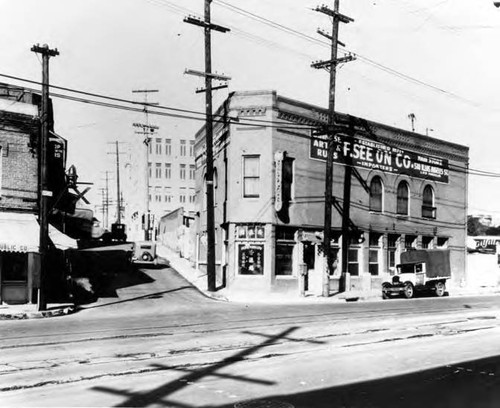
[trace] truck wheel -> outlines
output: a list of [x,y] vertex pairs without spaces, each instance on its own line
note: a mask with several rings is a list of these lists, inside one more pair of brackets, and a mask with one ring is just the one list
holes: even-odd
[[410,282],[406,282],[404,285],[404,289],[403,293],[406,298],[409,299],[413,298],[414,296],[414,287],[412,283]]
[[390,285],[386,283],[385,282],[382,286],[382,298],[385,299],[389,299],[390,297],[389,293],[387,289],[388,289]]
[[445,293],[445,284],[442,282],[437,282],[435,286],[435,295],[438,297],[442,297]]

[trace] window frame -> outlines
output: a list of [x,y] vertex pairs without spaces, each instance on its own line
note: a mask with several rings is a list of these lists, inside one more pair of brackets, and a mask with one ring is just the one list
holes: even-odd
[[[380,176],[376,176],[372,178],[370,183],[369,204],[369,209],[370,211],[379,213],[383,212],[384,202],[384,185],[382,180]],[[379,196],[380,203],[377,203],[378,196],[379,195],[375,196],[373,190],[374,185],[377,181],[380,185],[380,189]]]
[[[247,193],[247,181],[254,181],[258,187],[260,183],[260,155],[242,155],[242,187],[243,191],[242,192],[243,198],[259,198],[260,196],[259,189],[254,187],[255,193]],[[257,175],[246,175],[246,165],[247,161],[253,159],[257,159]]]
[[[430,184],[426,184],[424,188],[422,194],[422,218],[436,219],[435,195],[434,188]],[[428,199],[429,195],[427,192],[430,192],[430,203]]]
[[[410,212],[410,188],[408,182],[405,180],[401,180],[398,184],[396,192],[396,211],[397,215],[402,216],[409,216]],[[401,187],[405,187],[404,192],[406,193],[406,197],[400,193],[403,192]],[[404,209],[402,208],[404,204]]]

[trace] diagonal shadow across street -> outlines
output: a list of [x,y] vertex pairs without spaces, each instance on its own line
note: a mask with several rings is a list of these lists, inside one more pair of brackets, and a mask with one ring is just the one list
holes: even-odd
[[[216,363],[198,370],[184,370],[189,372],[182,377],[174,381],[169,382],[153,390],[142,392],[132,392],[125,390],[120,390],[99,386],[93,387],[93,390],[127,397],[127,399],[116,406],[121,407],[145,407],[153,404],[181,408],[193,408],[195,407],[165,399],[176,392],[205,377],[214,376],[232,379],[239,381],[269,385],[275,384],[274,382],[237,376],[231,376],[220,373],[217,371],[243,360],[254,353],[261,349],[275,344],[283,339],[287,339],[290,334],[298,329],[298,327],[291,327],[273,336],[264,336],[268,338],[261,343],[243,350]],[[157,367],[164,367],[161,365],[154,365]],[[170,369],[167,365],[166,369]],[[175,370],[182,371],[177,368]]]

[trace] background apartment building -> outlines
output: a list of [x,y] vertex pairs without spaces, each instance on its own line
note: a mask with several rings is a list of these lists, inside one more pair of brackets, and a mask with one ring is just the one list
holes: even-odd
[[154,239],[160,218],[180,208],[189,213],[195,211],[195,174],[194,151],[194,137],[180,136],[163,136],[158,132],[152,132],[147,146],[139,136],[134,143],[129,144],[125,169],[123,200],[124,215],[127,226],[127,235],[130,240],[144,240],[143,222],[148,218],[143,216],[149,210],[154,219],[151,223],[152,238]]

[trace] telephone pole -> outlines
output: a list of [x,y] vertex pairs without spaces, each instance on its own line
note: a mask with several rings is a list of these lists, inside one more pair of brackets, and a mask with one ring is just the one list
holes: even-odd
[[121,224],[122,199],[121,195],[120,184],[120,163],[119,158],[120,154],[122,154],[119,150],[119,141],[116,141],[112,144],[115,144],[115,152],[107,153],[110,154],[115,154],[116,156],[116,184],[117,204],[116,223]]
[[333,21],[332,26],[332,34],[330,35],[318,29],[319,34],[331,40],[331,55],[330,60],[316,62],[312,64],[312,68],[329,70],[330,75],[329,98],[329,109],[328,124],[323,134],[327,134],[327,153],[325,183],[324,235],[323,247],[326,258],[326,273],[323,274],[322,285],[322,294],[325,298],[329,296],[329,275],[333,270],[333,260],[331,254],[331,223],[333,199],[332,195],[333,183],[333,160],[335,143],[334,138],[339,129],[336,125],[335,100],[336,80],[337,65],[354,60],[354,57],[350,55],[340,58],[337,57],[339,44],[343,45],[338,38],[340,22],[345,23],[353,22],[353,19],[344,15],[339,13],[339,0],[334,0],[334,11],[324,5],[316,7],[315,11],[325,14],[331,17]]
[[133,126],[143,129],[141,131],[137,131],[134,133],[143,135],[144,137],[143,143],[145,144],[145,170],[144,174],[145,190],[145,207],[144,218],[145,222],[144,229],[144,239],[148,242],[151,238],[150,231],[151,227],[150,223],[151,217],[149,203],[149,152],[151,139],[155,131],[159,129],[159,127],[149,123],[149,119],[148,106],[158,105],[158,102],[148,102],[148,94],[160,92],[156,89],[144,89],[142,90],[133,90],[132,93],[140,93],[144,94],[144,109],[145,123],[133,123]]
[[[207,225],[207,289],[212,292],[216,290],[216,270],[215,237],[214,202],[213,179],[213,128],[212,105],[212,80],[229,80],[229,77],[215,74],[212,73],[211,52],[211,31],[213,30],[225,33],[230,29],[211,23],[211,0],[204,0],[204,20],[198,19],[190,16],[185,18],[184,22],[204,27],[205,58],[205,72],[190,70],[184,71],[189,74],[201,76],[205,77],[205,90],[197,92],[205,92],[206,116],[205,136],[206,144],[206,181]],[[214,88],[220,89],[227,86],[223,85]]]
[[47,306],[45,291],[45,283],[47,268],[47,256],[49,239],[48,232],[48,201],[53,192],[48,190],[48,171],[47,154],[49,131],[49,58],[59,55],[58,49],[50,49],[46,43],[42,46],[36,44],[31,49],[31,51],[42,55],[42,94],[41,117],[41,137],[38,144],[39,194],[39,215],[40,233],[39,237],[40,243],[40,279],[38,291],[38,311],[46,310]]

